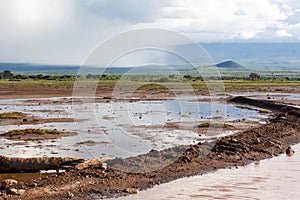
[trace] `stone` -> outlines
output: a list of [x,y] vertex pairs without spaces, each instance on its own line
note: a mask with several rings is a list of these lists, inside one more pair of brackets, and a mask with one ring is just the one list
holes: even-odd
[[261,138],[256,138],[253,142],[253,144],[259,144],[261,142],[260,139]]
[[13,187],[17,186],[18,185],[18,181],[13,179],[6,179],[2,181],[1,184],[1,188],[7,189]]
[[[103,165],[106,160],[108,160],[108,158],[93,158],[95,159],[90,159],[84,162],[77,165],[76,166],[75,168],[78,170],[81,170],[86,169],[92,167],[98,167]],[[107,168],[107,165],[106,166]]]
[[128,188],[125,190],[127,193],[134,194],[138,194],[139,192],[140,191],[136,188]]
[[74,194],[70,192],[67,192],[66,198],[67,197],[69,199],[73,198],[74,196]]
[[9,190],[7,191],[9,194],[16,195],[21,195],[26,192],[25,191],[24,189],[23,189],[9,188],[11,189],[7,189]]
[[239,141],[237,139],[233,138],[231,138],[230,141],[231,142],[237,143]]
[[37,187],[37,183],[33,183],[28,186],[32,188],[33,188]]
[[107,163],[103,163],[100,165],[100,169],[105,170],[106,170],[108,166]]
[[295,151],[290,147],[289,146],[286,150],[286,155],[289,156],[289,157],[294,155]]

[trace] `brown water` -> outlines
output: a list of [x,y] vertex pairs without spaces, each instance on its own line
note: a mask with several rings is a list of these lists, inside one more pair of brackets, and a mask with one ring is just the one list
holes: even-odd
[[54,174],[56,173],[0,173],[0,181],[7,179],[14,179],[20,182],[32,180],[30,179],[36,179],[46,177]]
[[119,198],[123,200],[140,199],[158,200],[167,199],[220,199],[266,199],[279,200],[283,199],[290,200],[296,200],[300,199],[300,144],[293,147],[296,153],[291,158],[284,155],[267,160],[260,161],[259,163],[251,164],[245,167],[241,167],[238,169],[226,169],[217,171],[217,172],[194,177],[181,179],[155,187],[146,191],[141,192],[137,195]]

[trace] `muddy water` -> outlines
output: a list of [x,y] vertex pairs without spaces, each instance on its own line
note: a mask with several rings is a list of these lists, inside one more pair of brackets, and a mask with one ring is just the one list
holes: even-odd
[[0,181],[7,179],[13,179],[19,181],[19,182],[28,181],[32,179],[36,179],[46,177],[54,174],[55,173],[48,172],[46,173],[0,173]]
[[[198,123],[206,121],[222,120],[228,122],[232,122],[245,119],[258,123],[262,120],[267,119],[266,115],[261,114],[257,111],[224,104],[193,101],[198,99],[193,99],[189,98],[183,99],[160,101],[148,101],[126,102],[121,101],[111,102],[89,103],[78,102],[73,104],[71,97],[66,98],[32,99],[1,100],[0,103],[1,112],[9,112],[14,111],[23,112],[29,115],[45,119],[50,118],[74,118],[77,123],[64,122],[46,123],[34,125],[29,124],[13,125],[0,125],[0,134],[12,129],[35,128],[41,128],[56,129],[66,131],[76,132],[79,134],[74,136],[42,141],[11,141],[0,137],[0,154],[9,156],[28,157],[51,156],[67,156],[87,158],[96,157],[107,157],[111,158],[120,157],[126,157],[148,152],[152,149],[161,149],[183,144],[188,144],[199,141],[200,138],[193,126]],[[186,123],[192,129],[184,129],[179,126],[169,127],[165,125],[174,123]],[[222,136],[225,134],[231,134],[232,130],[228,132],[220,130],[212,137]],[[212,135],[208,136],[204,134],[201,139],[210,139]]]
[[175,199],[212,199],[262,199],[269,200],[267,199],[279,200],[283,199],[296,200],[300,199],[300,193],[299,189],[300,183],[300,144],[293,146],[296,153],[291,158],[284,155],[267,160],[260,161],[259,163],[251,164],[245,167],[241,167],[237,169],[225,169],[217,171],[217,172],[194,177],[181,179],[155,187],[146,191],[142,191],[137,195],[119,198],[123,200],[144,199],[150,200]]

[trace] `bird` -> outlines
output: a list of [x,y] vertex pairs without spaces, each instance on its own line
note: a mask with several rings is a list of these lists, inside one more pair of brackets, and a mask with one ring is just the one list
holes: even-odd
[[290,157],[290,156],[294,156],[292,155],[296,152],[290,147],[289,146],[286,150],[286,155]]

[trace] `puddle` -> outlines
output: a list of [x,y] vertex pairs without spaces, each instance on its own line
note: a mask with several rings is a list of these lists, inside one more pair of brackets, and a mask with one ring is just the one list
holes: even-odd
[[12,179],[16,180],[20,182],[29,181],[32,179],[36,179],[46,177],[57,173],[51,172],[45,172],[43,173],[0,173],[0,183],[3,180],[8,179]]
[[212,199],[210,200],[219,199],[279,199],[300,199],[299,184],[300,186],[300,157],[297,153],[300,152],[300,144],[293,147],[296,153],[292,158],[284,155],[267,160],[260,161],[259,163],[249,165],[245,167],[241,167],[237,169],[226,169],[220,170],[214,173],[206,174],[202,176],[196,176],[188,178],[179,179],[175,181],[157,186],[146,191],[143,191],[136,195],[119,198],[122,200],[147,199],[151,200],[170,199]]
[[222,131],[218,131],[213,135],[201,135],[201,138],[196,131],[192,129],[188,130],[175,127],[171,129],[165,124],[180,123],[192,123],[196,124],[201,122],[218,120],[225,121],[232,121],[245,119],[256,123],[260,123],[269,116],[262,114],[255,110],[251,110],[246,108],[240,108],[230,104],[226,105],[220,103],[198,102],[200,98],[186,98],[174,100],[126,102],[122,101],[89,103],[79,102],[72,104],[72,97],[57,97],[53,98],[0,100],[0,104],[1,112],[5,112],[18,111],[44,119],[53,118],[74,118],[77,123],[69,122],[56,122],[33,125],[28,124],[14,125],[0,125],[0,134],[12,129],[39,128],[54,129],[73,132],[78,132],[79,135],[43,141],[11,141],[0,137],[0,154],[9,156],[28,157],[53,156],[61,156],[80,157],[86,159],[96,157],[122,158],[148,152],[152,149],[161,149],[183,144],[190,144],[198,140],[210,140],[222,136],[233,133],[233,131],[226,132]]

